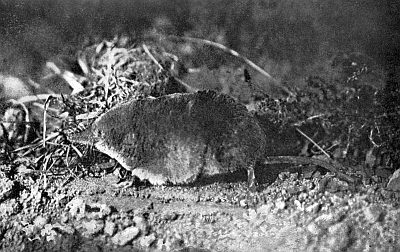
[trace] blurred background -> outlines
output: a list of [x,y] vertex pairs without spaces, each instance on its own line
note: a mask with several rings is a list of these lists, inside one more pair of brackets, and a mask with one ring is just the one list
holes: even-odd
[[[28,76],[36,81],[43,76],[43,68],[46,61],[60,59],[61,64],[67,64],[75,59],[77,50],[98,39],[111,38],[116,35],[126,35],[132,37],[148,36],[155,33],[203,38],[220,43],[239,52],[253,61],[277,79],[289,85],[301,85],[305,77],[318,73],[319,75],[332,74],[334,63],[339,58],[349,60],[348,65],[353,63],[352,56],[374,68],[384,77],[397,78],[399,65],[397,46],[400,42],[400,18],[399,14],[400,2],[393,0],[302,0],[171,0],[167,1],[151,0],[2,0],[0,4],[0,74],[21,77]],[[185,62],[187,68],[204,68],[208,77],[211,70],[230,64],[233,60],[219,52],[203,50],[199,53],[188,48],[180,48],[183,59],[186,53],[191,55]]]

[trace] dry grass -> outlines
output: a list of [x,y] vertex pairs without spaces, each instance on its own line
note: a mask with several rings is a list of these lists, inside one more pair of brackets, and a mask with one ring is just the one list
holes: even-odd
[[[156,46],[143,44],[137,45],[132,43],[125,37],[117,37],[111,41],[104,41],[88,46],[78,53],[77,61],[83,72],[83,76],[61,69],[53,62],[47,62],[48,69],[65,80],[73,91],[69,95],[48,94],[39,94],[31,96],[25,96],[14,102],[6,110],[7,117],[3,117],[1,130],[2,142],[1,155],[7,163],[18,165],[18,160],[29,160],[28,169],[37,170],[44,174],[51,175],[76,174],[82,160],[86,153],[82,153],[78,148],[69,142],[67,136],[84,128],[100,115],[117,104],[130,99],[137,99],[152,96],[160,96],[168,93],[167,86],[172,76],[172,66],[177,57],[165,52]],[[33,128],[31,120],[38,122]]]

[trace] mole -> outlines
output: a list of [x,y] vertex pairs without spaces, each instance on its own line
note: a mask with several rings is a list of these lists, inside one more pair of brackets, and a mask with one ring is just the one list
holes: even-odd
[[151,184],[160,185],[168,183],[177,184],[188,184],[194,182],[200,177],[204,177],[234,172],[240,169],[248,170],[249,184],[254,184],[254,167],[256,163],[263,155],[266,143],[266,136],[257,121],[248,111],[245,106],[237,102],[229,96],[211,91],[199,91],[194,93],[178,93],[155,98],[128,101],[114,107],[99,117],[85,130],[69,137],[69,141],[93,145],[101,152],[117,160],[123,167],[142,180],[148,180]]
[[261,159],[266,163],[296,163],[303,164],[314,163],[337,173],[335,166],[325,161],[308,159],[303,157],[264,157],[267,143],[267,137],[256,118],[249,112],[246,107],[227,95],[208,90],[191,93],[178,93],[159,97],[128,101],[112,108],[100,116],[86,129],[69,137],[71,142],[93,145],[101,152],[115,159],[126,169],[132,171],[132,174],[142,180],[147,180],[154,185],[162,185],[170,183],[175,185],[192,183],[201,178],[211,177],[215,175],[228,174],[241,170],[247,171],[249,188],[254,188],[255,182],[254,167]]

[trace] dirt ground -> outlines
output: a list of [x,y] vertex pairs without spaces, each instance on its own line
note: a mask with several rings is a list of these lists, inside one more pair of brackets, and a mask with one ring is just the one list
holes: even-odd
[[62,176],[58,179],[36,176],[36,179],[27,179],[28,175],[20,169],[11,177],[3,170],[0,175],[0,250],[5,251],[398,251],[400,247],[400,223],[399,194],[384,189],[380,184],[353,186],[339,180],[329,173],[321,175],[318,171],[311,175],[285,172],[280,173],[272,183],[259,185],[257,192],[249,194],[245,180],[218,182],[201,185],[183,186],[169,186],[131,185],[130,180],[120,183],[116,174],[112,173],[101,176],[87,176],[80,178],[66,178]]

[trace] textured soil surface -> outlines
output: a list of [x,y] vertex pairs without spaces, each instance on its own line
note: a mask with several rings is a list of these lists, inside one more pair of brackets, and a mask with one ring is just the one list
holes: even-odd
[[400,211],[398,202],[399,194],[386,190],[379,184],[358,186],[357,188],[339,180],[331,174],[322,175],[317,172],[311,176],[296,173],[282,172],[272,183],[259,185],[259,190],[254,193],[248,193],[245,181],[227,182],[219,182],[196,186],[129,186],[129,182],[118,183],[118,177],[112,173],[99,177],[49,179],[42,175],[35,180],[20,180],[25,175],[20,173],[10,180],[3,172],[0,177],[1,192],[0,197],[0,250],[5,251],[400,251]]

